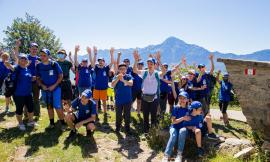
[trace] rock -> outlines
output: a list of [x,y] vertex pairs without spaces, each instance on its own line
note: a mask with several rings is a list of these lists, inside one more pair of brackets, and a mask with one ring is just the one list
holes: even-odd
[[270,142],[266,141],[265,140],[262,146],[262,149],[265,151],[270,151]]
[[253,147],[250,147],[246,148],[242,150],[234,155],[234,158],[241,158],[250,156],[255,150],[255,148]]
[[270,72],[270,62],[253,61],[249,61],[228,59],[220,59],[220,58],[216,61],[225,63],[227,71],[230,75],[230,79],[233,85],[235,92],[237,96],[244,115],[246,116],[247,122],[251,127],[255,131],[259,132],[264,140],[270,142],[270,130],[269,132],[270,124],[270,75],[268,75]]
[[222,154],[229,155],[231,155],[232,156],[240,151],[249,147],[252,147],[251,142],[247,140],[245,140],[234,138],[229,138],[224,141],[226,142],[221,143],[218,147],[218,152]]

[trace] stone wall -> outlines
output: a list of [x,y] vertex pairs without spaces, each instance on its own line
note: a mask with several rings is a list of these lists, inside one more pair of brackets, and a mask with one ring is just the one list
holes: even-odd
[[270,141],[270,62],[246,61],[242,60],[222,59],[217,59],[218,62],[223,62],[226,66],[226,68],[230,76],[230,79],[233,84],[235,92],[239,100],[244,115],[246,116],[248,124],[255,130],[260,132],[262,134],[265,141],[268,142]]

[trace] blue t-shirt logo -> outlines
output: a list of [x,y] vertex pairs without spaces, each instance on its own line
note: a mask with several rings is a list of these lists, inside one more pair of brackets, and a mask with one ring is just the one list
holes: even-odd
[[53,76],[54,74],[53,70],[50,70],[49,73],[50,76]]
[[88,110],[86,110],[86,114],[90,113],[90,111]]
[[103,74],[103,76],[106,76],[106,71],[104,71]]
[[89,73],[88,69],[86,69],[86,73]]

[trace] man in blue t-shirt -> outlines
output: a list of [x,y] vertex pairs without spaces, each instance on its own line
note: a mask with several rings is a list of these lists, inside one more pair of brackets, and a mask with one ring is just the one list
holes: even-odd
[[[99,100],[101,100],[103,105],[104,116],[106,117],[107,115],[107,109],[106,105],[107,95],[107,91],[109,79],[109,72],[114,62],[114,56],[113,58],[114,52],[114,48],[111,48],[110,53],[111,61],[109,65],[106,65],[105,63],[105,59],[101,57],[100,57],[97,59],[98,63],[97,65],[95,64],[97,55],[97,49],[98,48],[94,47],[94,57],[92,60],[91,65],[95,72],[96,76],[95,81],[95,85],[93,93],[93,99],[98,103]],[[98,104],[95,105],[97,105],[97,110],[98,108]]]
[[92,93],[90,89],[86,89],[81,95],[81,97],[76,98],[71,104],[71,108],[69,109],[69,113],[70,114],[66,115],[65,119],[68,125],[71,129],[71,135],[77,134],[76,133],[77,131],[76,130],[80,128],[80,127],[84,125],[85,126],[87,131],[87,135],[92,135],[92,134],[95,129],[95,122],[97,113],[96,110],[96,104],[94,100],[92,98]]
[[214,69],[214,67],[213,54],[210,54],[209,57],[211,64],[211,69],[209,73],[206,72],[206,68],[204,64],[199,64],[198,67],[199,73],[197,77],[198,88],[199,87],[203,88],[202,89],[199,93],[199,98],[198,100],[202,103],[202,107],[204,116],[205,116],[209,113],[210,99],[210,89],[211,75],[213,75]]
[[[29,47],[29,50],[30,54],[28,54],[28,58],[29,62],[28,69],[30,70],[33,77],[32,86],[33,99],[34,107],[34,116],[39,117],[40,115],[40,105],[39,101],[40,91],[39,87],[36,81],[36,66],[40,59],[38,56],[38,49],[39,47],[37,43],[33,42],[32,42]],[[17,57],[19,53],[19,49],[21,45],[21,44],[20,40],[16,40],[15,53],[15,54]]]
[[127,74],[126,75],[127,69],[127,65],[124,63],[118,65],[119,74],[115,76],[115,77],[112,82],[112,88],[113,86],[115,90],[115,94],[116,114],[116,132],[120,133],[119,132],[121,127],[122,116],[123,117],[122,113],[124,112],[125,128],[125,129],[128,135],[130,132],[130,118],[132,99],[132,92],[133,78],[131,75]]
[[62,124],[62,129],[65,129],[64,115],[62,106],[61,101],[61,89],[59,85],[61,82],[63,78],[63,73],[58,63],[50,60],[49,57],[51,52],[47,49],[42,49],[40,55],[41,62],[36,65],[36,69],[37,73],[36,75],[39,86],[41,86],[42,90],[42,97],[43,101],[47,104],[48,113],[50,121],[50,123],[49,128],[53,128],[55,126],[54,119],[54,110],[55,108],[58,116],[58,117]]

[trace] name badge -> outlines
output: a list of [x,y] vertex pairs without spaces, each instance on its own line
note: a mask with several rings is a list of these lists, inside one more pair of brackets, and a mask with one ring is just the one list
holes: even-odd
[[53,70],[50,70],[49,73],[50,76],[54,75]]
[[105,72],[104,70],[103,75],[106,76],[106,71]]

